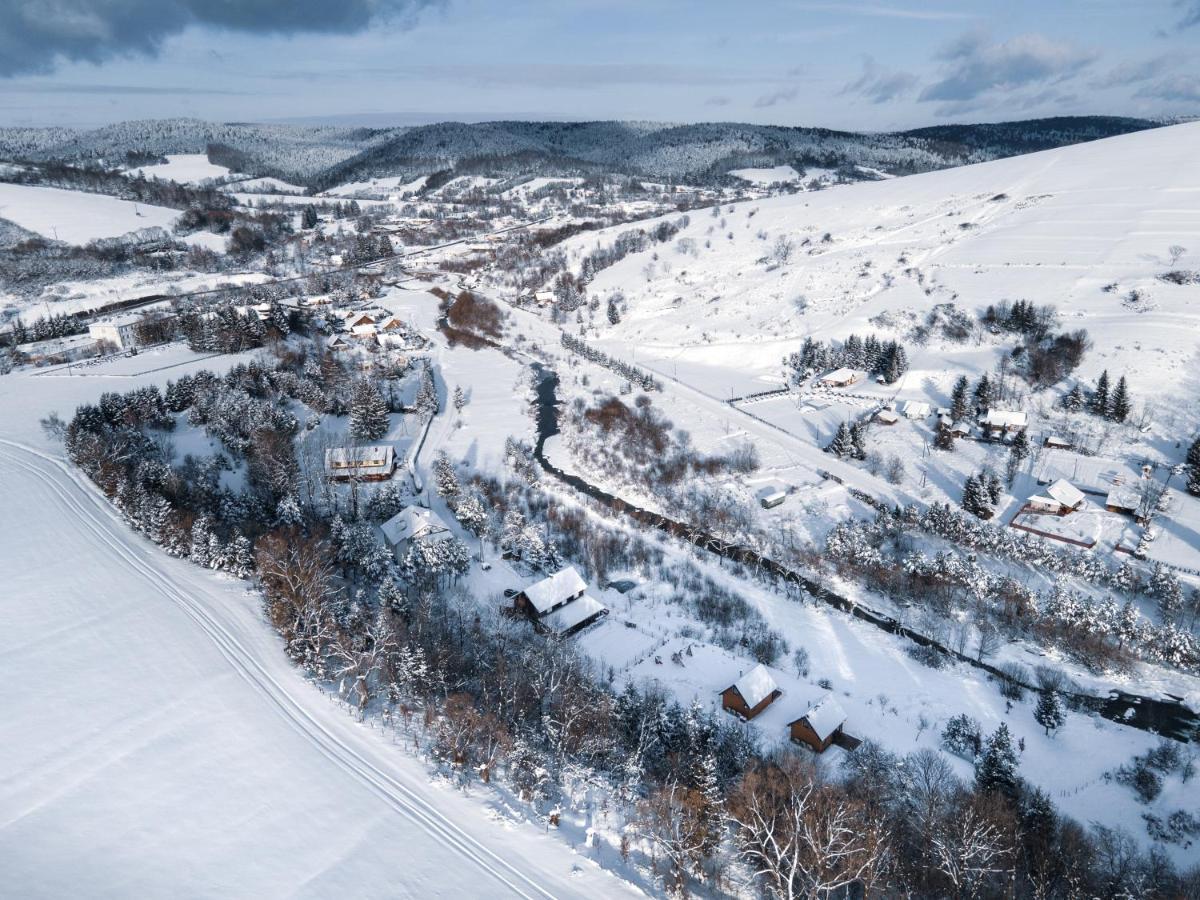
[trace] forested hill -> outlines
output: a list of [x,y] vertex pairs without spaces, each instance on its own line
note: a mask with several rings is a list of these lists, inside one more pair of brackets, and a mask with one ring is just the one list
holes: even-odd
[[316,187],[391,175],[420,175],[453,168],[463,173],[494,171],[512,174],[580,174],[616,172],[668,181],[715,182],[736,168],[781,165],[838,169],[863,175],[862,168],[888,174],[906,174],[1002,157],[1156,127],[1162,122],[1118,117],[1069,117],[994,124],[938,126],[893,133],[852,133],[813,128],[721,123],[683,125],[637,122],[526,122],[448,123],[386,129],[206,122],[190,119],[130,121],[92,130],[16,128],[0,129],[0,159],[102,160],[113,165],[131,156],[210,152],[214,160],[254,175],[271,175]]

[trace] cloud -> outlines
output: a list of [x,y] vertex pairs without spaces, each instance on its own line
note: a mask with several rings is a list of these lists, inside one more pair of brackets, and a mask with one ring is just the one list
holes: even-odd
[[754,108],[767,108],[775,106],[781,103],[788,102],[795,100],[799,92],[798,88],[794,87],[790,87],[781,89],[759,97],[754,102]]
[[1092,80],[1091,86],[1098,89],[1127,86],[1151,80],[1162,75],[1181,61],[1177,56],[1163,55],[1138,62],[1126,62],[1118,65],[1105,74]]
[[53,82],[51,83],[17,84],[11,87],[12,93],[33,94],[165,95],[209,95],[244,96],[250,92],[238,90],[210,88],[199,86],[169,86],[114,84],[71,83]]
[[727,96],[713,96],[705,99],[705,106],[722,107],[729,105],[732,99]]
[[1145,86],[1135,93],[1134,97],[1147,99],[1162,100],[1171,102],[1200,103],[1200,76],[1179,74]]
[[410,25],[417,11],[437,0],[207,0],[0,0],[0,77],[52,71],[62,60],[100,63],[119,56],[156,54],[166,39],[194,25],[265,34],[331,33],[348,35],[381,20]]
[[1025,34],[997,44],[978,32],[963,36],[939,55],[946,65],[943,77],[923,90],[919,96],[919,101],[968,101],[992,91],[1004,91],[1063,80],[1089,65],[1097,56],[1096,52],[1076,48],[1068,44],[1054,41],[1040,34]]
[[1185,30],[1200,25],[1200,0],[1176,0],[1175,6],[1184,10],[1183,17],[1176,25],[1176,30]]
[[917,77],[907,72],[887,69],[878,65],[872,57],[866,55],[863,60],[863,72],[858,79],[847,84],[839,91],[839,95],[857,94],[865,97],[873,103],[878,104],[887,102],[909,93],[917,84]]
[[925,21],[959,21],[974,18],[972,14],[959,11],[926,9],[899,7],[880,4],[841,3],[825,2],[806,2],[797,4],[793,7],[799,11],[818,12],[831,12],[869,17],[907,19]]

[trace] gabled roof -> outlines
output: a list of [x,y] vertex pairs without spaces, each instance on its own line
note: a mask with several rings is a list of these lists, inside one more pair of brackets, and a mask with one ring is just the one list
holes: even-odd
[[803,715],[798,721],[804,720],[817,736],[819,740],[824,741],[845,722],[846,715],[842,707],[833,696],[826,696]]
[[821,382],[838,383],[853,381],[860,377],[861,373],[857,370],[846,367],[841,367],[822,376],[817,380]]
[[922,401],[909,400],[904,403],[902,408],[904,416],[908,418],[923,418],[927,417],[931,414],[932,409],[929,403]]
[[523,593],[535,610],[540,614],[548,610],[572,596],[586,590],[587,585],[574,567],[567,567],[552,575],[525,588]]
[[1073,508],[1084,502],[1085,496],[1081,491],[1065,479],[1059,479],[1047,488],[1046,494],[1059,503],[1068,508]]
[[738,693],[749,707],[753,708],[766,699],[779,688],[765,665],[759,664],[739,678],[732,686]]
[[539,619],[539,623],[548,630],[557,634],[562,634],[591,618],[607,611],[607,607],[589,595],[585,595],[557,610]]
[[438,539],[449,536],[450,532],[444,521],[433,510],[410,506],[403,509],[390,519],[383,523],[380,528],[388,544],[393,547],[405,540]]
[[1141,503],[1141,494],[1134,486],[1127,484],[1121,484],[1113,487],[1109,492],[1106,498],[1106,506],[1114,507],[1118,509],[1137,510]]

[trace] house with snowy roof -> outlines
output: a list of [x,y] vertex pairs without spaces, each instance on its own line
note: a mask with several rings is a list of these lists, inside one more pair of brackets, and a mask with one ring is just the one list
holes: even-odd
[[[828,695],[813,706],[802,716],[789,724],[791,741],[801,743],[818,753],[822,753],[842,735],[846,716],[842,707],[832,695]],[[853,746],[857,746],[857,739],[851,739]]]
[[1028,417],[1026,412],[996,409],[989,409],[979,422],[986,437],[991,440],[1006,440],[1027,429],[1028,425]]
[[587,584],[573,566],[569,566],[525,588],[514,596],[513,603],[515,609],[524,613],[531,619],[538,630],[562,637],[575,633],[608,613],[607,607],[586,594]]
[[413,545],[419,543],[431,543],[447,539],[453,535],[445,522],[432,510],[415,506],[409,506],[404,508],[380,526],[384,541],[398,562],[404,559]]
[[1027,505],[1034,511],[1056,515],[1063,516],[1082,508],[1086,501],[1085,494],[1065,479],[1058,479],[1049,486],[1043,493],[1030,496],[1027,500]]
[[734,683],[721,692],[722,708],[748,721],[754,718],[761,713],[782,694],[770,672],[764,665],[760,664],[744,674]]
[[866,376],[865,372],[846,367],[841,367],[821,376],[817,380],[820,385],[827,387],[846,387],[855,384]]
[[361,481],[377,481],[391,478],[395,465],[394,447],[390,444],[355,447],[344,447],[332,448],[325,450],[325,474],[330,480],[343,481],[354,479]]

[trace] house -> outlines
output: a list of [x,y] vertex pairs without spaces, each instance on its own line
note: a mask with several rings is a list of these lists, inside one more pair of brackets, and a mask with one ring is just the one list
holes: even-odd
[[789,724],[790,736],[793,742],[805,744],[817,753],[823,753],[841,735],[846,716],[844,710],[834,697],[826,696],[802,716]]
[[432,510],[420,507],[410,506],[403,509],[379,527],[385,542],[398,562],[402,561],[407,555],[410,548],[416,543],[435,543],[451,537],[452,533],[443,520]]
[[893,410],[887,409],[882,409],[874,414],[874,420],[886,426],[891,426],[897,423],[900,417]]
[[397,317],[393,315],[388,317],[377,324],[377,331],[382,334],[386,333],[403,332],[407,329],[404,323]]
[[553,291],[544,290],[542,291],[535,292],[534,299],[538,305],[545,306],[553,304],[555,299],[555,295]]
[[743,675],[733,684],[721,692],[722,708],[746,720],[751,720],[761,713],[782,694],[771,674],[764,665],[760,664]]
[[952,423],[949,427],[950,433],[956,437],[960,437],[967,438],[971,437],[974,431],[974,426],[968,421],[962,420]]
[[904,403],[902,409],[903,416],[911,420],[923,419],[928,417],[932,414],[932,409],[930,404],[926,402],[909,400]]
[[90,337],[99,342],[105,342],[121,350],[131,349],[138,346],[137,326],[142,318],[141,314],[116,317],[91,323],[88,327]]
[[1068,439],[1052,434],[1046,437],[1043,443],[1044,447],[1051,449],[1061,449],[1068,450],[1072,448],[1072,444]]
[[581,630],[608,613],[607,607],[586,593],[587,585],[574,567],[568,567],[526,588],[513,597],[514,608],[525,613],[533,622],[537,630],[558,637],[567,637]]
[[1081,508],[1086,501],[1085,494],[1065,479],[1059,479],[1050,485],[1043,494],[1034,495],[1028,498],[1027,503],[1030,508],[1036,511],[1062,516],[1066,515]]
[[354,479],[362,481],[378,481],[390,479],[395,467],[394,449],[391,444],[356,447],[331,448],[325,451],[325,474],[330,480],[343,481]]
[[989,409],[980,422],[986,436],[993,440],[1009,438],[1019,432],[1027,430],[1028,424],[1028,418],[1026,412],[994,409]]
[[827,387],[846,387],[856,383],[865,377],[866,373],[846,367],[842,367],[826,374],[817,379],[818,383]]
[[376,326],[376,319],[368,313],[351,312],[345,315],[343,322],[344,331],[353,332],[356,327],[365,325]]
[[529,586],[513,597],[514,608],[524,612],[532,618],[538,619],[583,596],[588,587],[574,566],[568,567]]
[[341,334],[336,334],[327,339],[326,344],[326,348],[333,352],[337,352],[347,350],[353,345]]
[[360,324],[352,327],[351,332],[352,336],[361,340],[371,338],[376,335],[376,324]]
[[776,507],[785,502],[787,495],[786,491],[776,486],[768,486],[759,490],[756,494],[763,509],[768,509]]
[[1105,502],[1105,509],[1110,512],[1133,516],[1137,516],[1142,502],[1141,492],[1132,485],[1123,483],[1114,486],[1107,494]]

